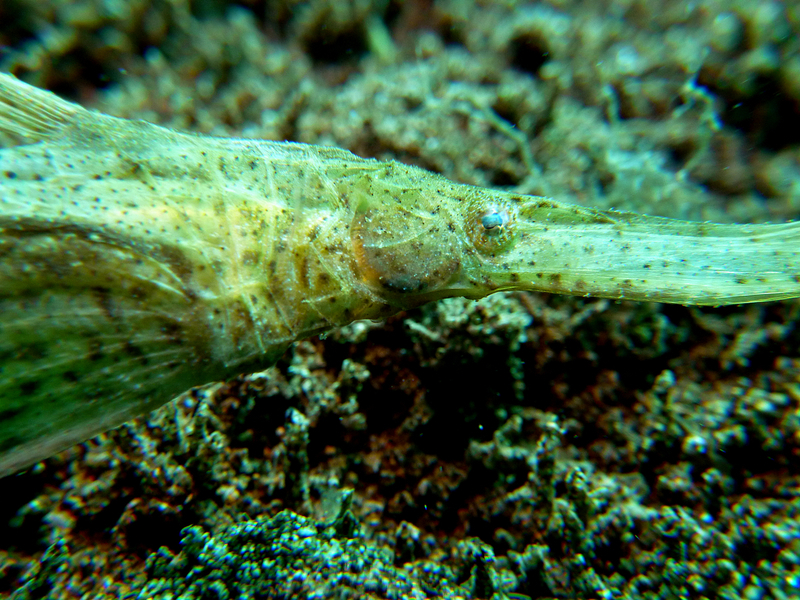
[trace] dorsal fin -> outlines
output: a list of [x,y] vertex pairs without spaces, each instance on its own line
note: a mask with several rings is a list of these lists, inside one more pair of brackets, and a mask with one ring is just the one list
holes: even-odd
[[39,89],[27,84],[8,74],[0,73],[0,136],[8,137],[20,143],[34,143],[48,137],[68,123],[80,112],[87,112],[82,107],[64,100],[50,92]]

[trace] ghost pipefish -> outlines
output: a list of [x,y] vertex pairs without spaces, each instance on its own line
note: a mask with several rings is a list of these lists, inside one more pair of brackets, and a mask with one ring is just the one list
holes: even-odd
[[552,200],[456,184],[416,167],[358,157],[344,150],[301,144],[198,136],[92,112],[6,75],[0,75],[0,135],[14,143],[0,151],[0,476],[11,474],[60,450],[162,405],[188,388],[273,364],[292,342],[361,319],[375,319],[448,296],[480,297],[508,289],[689,304],[723,305],[800,297],[800,223],[769,225],[727,225],[687,222],[569,205]]

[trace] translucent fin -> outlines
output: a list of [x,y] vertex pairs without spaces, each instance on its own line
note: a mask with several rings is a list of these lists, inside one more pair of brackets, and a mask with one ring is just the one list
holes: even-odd
[[85,290],[61,289],[31,297],[0,298],[0,477],[26,467],[55,453],[157,407],[201,381],[212,381],[222,373],[198,360],[196,347],[184,335],[185,327],[180,319],[162,311],[147,310],[133,298],[92,296]]
[[51,93],[29,85],[8,74],[0,73],[0,135],[7,136],[21,143],[29,143],[41,141],[60,129],[69,122],[80,112],[87,112],[81,107],[61,99]]
[[155,408],[193,386],[218,379],[227,374],[222,364],[211,355],[213,346],[205,308],[173,272],[174,267],[87,228],[44,220],[0,218],[0,415],[0,477],[24,468],[58,451]]

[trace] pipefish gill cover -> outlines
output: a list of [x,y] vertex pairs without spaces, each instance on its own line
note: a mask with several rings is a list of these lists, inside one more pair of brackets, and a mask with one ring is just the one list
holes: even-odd
[[[377,321],[365,320],[292,344],[269,370],[208,373],[227,378],[0,481],[0,595],[17,598],[338,597],[347,590],[376,597],[791,597],[798,584],[798,337],[795,299],[714,309],[511,291],[479,300],[451,297]],[[0,160],[4,208],[26,204],[5,192],[39,184],[19,153],[29,147],[68,189],[46,188],[39,219],[66,198],[76,199],[89,220],[51,234],[60,246],[45,246],[41,227],[24,250],[41,258],[26,271],[15,261],[15,285],[28,276],[58,278],[58,268],[98,270],[113,252],[118,279],[93,286],[90,301],[110,323],[137,317],[173,342],[191,317],[172,291],[192,289],[166,243],[159,254],[111,235],[134,217],[175,226],[174,211],[183,209],[188,223],[232,225],[266,220],[246,204],[249,164],[234,163],[256,153],[258,167],[269,161],[257,138],[331,146],[440,173],[450,181],[495,190],[452,226],[484,257],[508,251],[524,215],[507,199],[535,195],[578,206],[568,271],[542,270],[541,288],[577,285],[576,270],[598,269],[604,253],[578,241],[599,208],[724,224],[792,221],[798,216],[796,98],[799,94],[796,7],[779,3],[615,3],[323,2],[65,3],[17,1],[0,5],[0,70],[102,113],[205,135],[239,138],[240,153],[215,154],[190,174],[186,157],[209,151],[207,137],[171,146],[140,123],[94,139],[83,127],[66,143],[24,146],[10,134]],[[361,284],[392,301],[460,282],[448,229],[423,228],[433,268],[413,262],[415,242],[368,193],[353,207],[353,255]],[[737,236],[725,254],[716,233],[649,266],[672,277],[699,255],[733,259],[735,270],[713,268],[669,292],[692,294],[715,273],[728,288],[775,292],[778,278],[791,283],[794,227],[787,224],[752,237],[753,252]],[[200,354],[226,351],[209,335],[152,350],[157,334],[141,326],[137,338],[109,329],[102,350],[118,347],[128,364],[105,352],[101,367],[136,386],[155,382],[171,360],[196,377]],[[23,355],[3,356],[3,367],[71,359],[44,325]],[[294,285],[287,278],[275,322],[291,323],[288,307],[325,316],[322,289],[345,289],[313,278],[318,293],[292,302]],[[229,211],[212,196],[159,188],[172,177],[237,193],[245,210]],[[402,202],[409,185],[398,191],[405,227],[420,226],[438,206],[430,193]],[[109,166],[77,182],[87,145],[102,139],[123,156],[95,151]],[[336,232],[336,227],[314,229],[319,194],[294,200],[306,216],[291,232]],[[73,398],[68,377],[50,391],[52,424]],[[208,270],[230,273],[231,247],[217,245]],[[236,276],[260,270],[257,251],[237,253]],[[262,340],[230,319],[224,340]],[[118,296],[133,303],[147,292],[147,316],[118,305]],[[176,238],[195,249],[207,238],[183,228]],[[387,254],[372,235],[384,225],[396,251]],[[429,180],[399,165],[381,176]],[[89,243],[107,249],[78,262],[70,260]],[[33,231],[10,219],[2,240]],[[271,251],[309,236],[271,237]],[[239,296],[238,314],[255,315],[251,297]],[[317,154],[303,181],[330,184],[332,177],[314,177]],[[132,206],[112,221],[102,216],[125,202]],[[492,276],[513,287],[501,261]],[[80,310],[56,303],[51,309],[80,318]],[[159,189],[163,202],[146,201],[148,185]],[[108,395],[89,396],[80,406],[97,407]],[[325,155],[362,165],[333,149]],[[30,308],[42,297],[14,300]],[[11,412],[25,414],[19,397]]]

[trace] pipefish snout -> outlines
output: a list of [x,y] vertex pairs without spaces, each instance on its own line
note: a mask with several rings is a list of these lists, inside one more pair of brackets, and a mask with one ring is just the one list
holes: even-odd
[[477,298],[502,290],[534,290],[588,296],[716,305],[800,297],[800,225],[723,225],[687,222],[579,207],[547,199],[458,185],[415,167],[360,158],[343,150],[299,144],[196,136],[91,112],[5,75],[0,75],[0,134],[18,142],[0,153],[0,475],[10,474],[57,451],[165,403],[188,388],[273,363],[293,341],[365,318],[374,319],[450,295]]

